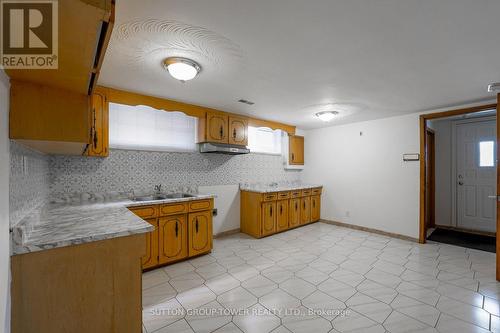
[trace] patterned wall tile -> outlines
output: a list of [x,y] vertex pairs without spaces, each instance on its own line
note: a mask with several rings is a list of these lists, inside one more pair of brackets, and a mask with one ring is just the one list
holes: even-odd
[[10,195],[10,222],[11,226],[16,224],[26,215],[39,205],[47,201],[49,194],[49,156],[34,151],[18,143],[10,141],[10,183],[9,187]]
[[164,189],[182,186],[204,186],[238,184],[242,182],[252,183],[259,182],[294,181],[300,180],[300,171],[284,170],[281,156],[258,154],[239,155],[235,156],[212,154],[165,152],[155,152],[120,150],[111,149],[109,158],[91,158],[68,156],[50,156],[50,187],[51,195],[55,197],[75,193],[88,192],[92,193],[113,192],[124,192],[133,189],[137,191],[151,191],[155,184],[162,184]]

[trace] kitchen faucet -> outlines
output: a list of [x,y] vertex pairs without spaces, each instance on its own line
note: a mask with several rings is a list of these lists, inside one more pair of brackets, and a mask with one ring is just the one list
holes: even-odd
[[160,183],[159,185],[155,185],[154,190],[156,195],[157,194],[161,194],[161,189],[162,185]]

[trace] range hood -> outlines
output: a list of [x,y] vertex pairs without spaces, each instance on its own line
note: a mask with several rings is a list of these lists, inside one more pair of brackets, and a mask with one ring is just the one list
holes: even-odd
[[250,153],[250,150],[244,146],[226,144],[206,143],[202,143],[199,145],[200,151],[200,153],[214,153],[234,155],[246,154]]

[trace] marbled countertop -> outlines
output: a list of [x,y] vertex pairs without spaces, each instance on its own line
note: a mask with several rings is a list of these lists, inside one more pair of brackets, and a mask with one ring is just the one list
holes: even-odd
[[264,193],[275,192],[289,191],[305,189],[318,188],[322,187],[322,185],[308,184],[295,183],[281,184],[269,184],[257,183],[255,184],[240,184],[240,190],[252,192]]
[[189,198],[182,198],[137,202],[128,199],[117,201],[87,203],[50,203],[37,208],[12,228],[12,255],[20,254],[91,242],[125,236],[149,232],[154,229],[151,225],[129,211],[128,207],[133,207],[156,204],[180,202],[212,198],[216,196],[200,194]]

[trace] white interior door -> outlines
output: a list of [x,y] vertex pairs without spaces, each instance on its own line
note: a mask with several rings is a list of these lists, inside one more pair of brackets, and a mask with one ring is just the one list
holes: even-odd
[[495,120],[488,120],[457,124],[456,129],[456,159],[457,219],[457,226],[466,229],[492,232],[496,232],[496,155],[496,124]]

